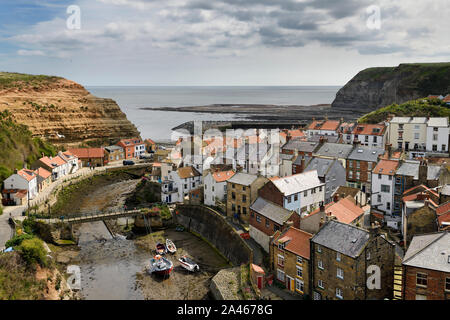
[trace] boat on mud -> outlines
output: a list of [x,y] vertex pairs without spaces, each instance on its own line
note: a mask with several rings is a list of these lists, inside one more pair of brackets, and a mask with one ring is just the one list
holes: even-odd
[[197,263],[196,264],[193,260],[186,256],[181,256],[183,257],[179,258],[179,263],[180,261],[181,266],[187,270],[192,272],[199,271],[200,269]]
[[150,265],[148,268],[148,273],[151,274],[155,274],[163,276],[168,276],[173,269],[173,265],[172,261],[168,260],[167,258],[163,257],[160,255],[155,255],[150,261]]
[[163,254],[167,253],[167,249],[165,245],[161,243],[158,242],[156,245],[156,251],[158,255],[163,255]]
[[166,239],[166,247],[167,251],[173,254],[175,253],[177,249],[176,248],[175,244],[169,239]]

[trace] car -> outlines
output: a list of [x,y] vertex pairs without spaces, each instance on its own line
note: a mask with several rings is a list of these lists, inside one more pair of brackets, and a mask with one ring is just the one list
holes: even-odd
[[129,165],[134,165],[135,164],[134,161],[130,160],[124,160],[123,163],[124,166]]

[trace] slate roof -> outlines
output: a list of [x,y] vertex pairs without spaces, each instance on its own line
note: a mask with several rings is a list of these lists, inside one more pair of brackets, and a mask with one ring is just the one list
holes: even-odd
[[378,160],[378,156],[384,154],[385,150],[381,148],[377,148],[364,146],[358,146],[349,154],[348,159],[351,160],[365,161],[372,162],[377,162]]
[[446,184],[441,190],[440,193],[444,195],[450,195],[450,184]]
[[412,160],[405,160],[400,166],[397,171],[397,175],[409,176],[413,176],[414,179],[418,179],[419,175],[419,168],[420,162]]
[[280,178],[272,181],[272,182],[278,189],[282,193],[286,196],[316,187],[324,185],[319,179],[316,169],[311,171],[305,172],[285,177]]
[[335,159],[314,158],[312,158],[307,164],[305,170],[304,168],[304,172],[305,172],[313,170],[317,170],[318,176],[320,177],[324,177],[335,161],[339,161]]
[[333,220],[330,220],[322,226],[322,227],[314,237],[310,240],[313,242],[320,245],[341,253],[350,257],[355,258],[359,256],[369,239],[369,232],[363,229],[357,227]]
[[119,146],[115,145],[111,145],[113,146],[109,146],[105,147],[105,151],[106,150],[109,152],[111,152],[115,150],[118,151],[116,150],[121,151],[123,151],[123,148]]
[[346,186],[339,186],[333,194],[333,197],[335,194],[340,196],[343,195],[343,197],[352,196],[353,198],[361,191],[360,189]]
[[300,152],[306,152],[304,153],[313,152],[318,147],[319,143],[317,142],[311,142],[295,140],[291,140],[282,146],[282,149],[291,150],[297,150]]
[[439,233],[436,233],[414,236],[401,264],[409,266],[446,272],[450,272],[450,233],[446,232]]
[[448,127],[448,118],[444,117],[439,117],[441,118],[432,117],[434,118],[429,118],[427,124],[428,126],[437,127]]
[[322,137],[326,139],[328,143],[336,143],[339,141],[340,137],[336,135],[335,136],[329,135],[317,135],[319,134],[307,137],[307,142],[320,142],[320,140]]
[[258,177],[255,175],[240,172],[238,173],[237,173],[232,177],[228,180],[228,182],[242,185],[246,186],[250,186]]
[[250,207],[250,209],[267,218],[275,222],[280,225],[284,225],[282,224],[289,219],[293,212],[288,210],[269,201],[259,196],[253,203]]
[[353,145],[346,144],[332,143],[327,142],[329,143],[324,143],[323,146],[314,154],[321,156],[325,156],[330,157],[347,159],[353,148]]

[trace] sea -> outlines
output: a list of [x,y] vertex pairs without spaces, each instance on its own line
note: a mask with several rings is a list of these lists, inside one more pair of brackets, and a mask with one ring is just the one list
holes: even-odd
[[262,104],[285,105],[302,105],[331,104],[341,86],[198,86],[194,87],[164,86],[142,86],[138,87],[124,86],[87,86],[86,89],[96,96],[115,100],[131,122],[135,124],[143,139],[149,138],[158,142],[169,142],[175,140],[176,136],[171,129],[185,122],[194,120],[207,121],[213,121],[242,120],[246,119],[245,115],[201,113],[161,111],[139,109],[145,107],[169,107],[200,106],[214,104]]

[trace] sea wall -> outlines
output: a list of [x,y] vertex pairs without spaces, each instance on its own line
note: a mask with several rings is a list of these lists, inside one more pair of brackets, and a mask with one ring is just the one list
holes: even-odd
[[199,234],[215,247],[219,251],[234,265],[246,264],[253,261],[253,251],[221,214],[208,207],[202,205],[182,204],[178,204],[175,213],[175,217],[177,222],[185,227],[188,231],[192,231]]

